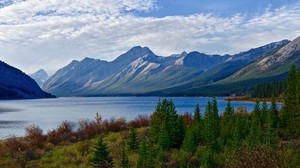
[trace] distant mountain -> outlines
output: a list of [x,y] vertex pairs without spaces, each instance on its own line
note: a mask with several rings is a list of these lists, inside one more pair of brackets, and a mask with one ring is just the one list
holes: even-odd
[[26,98],[24,99],[39,98],[48,98],[53,97],[53,96],[41,90],[37,83],[31,78],[27,75],[21,71],[1,61],[0,62],[0,79],[1,77],[0,84],[0,99],[21,99]]
[[157,56],[147,47],[136,46],[131,49],[114,60],[110,62],[94,59],[86,58],[81,61],[73,61],[65,67],[57,71],[43,86],[44,90],[58,96],[85,96],[89,95],[136,94],[151,92],[170,87],[200,75],[204,71],[230,58],[229,56],[209,55],[197,52],[175,54],[168,57]]
[[49,77],[47,73],[44,69],[41,69],[39,70],[29,76],[33,79],[34,79],[39,86],[40,86],[41,88],[44,83]]
[[288,71],[291,65],[295,63],[296,67],[300,68],[300,37],[298,37],[283,47],[276,51],[266,54],[265,55],[254,62],[234,73],[231,77],[224,81],[240,81],[249,79],[254,78],[272,78],[275,80],[279,78],[283,79],[283,78],[287,76]]
[[[155,54],[147,47],[136,46],[131,49],[110,62],[90,58],[86,58],[80,61],[74,60],[68,65],[59,70],[43,84],[43,89],[48,92],[58,96],[93,96],[116,95],[206,95],[210,93],[217,95],[221,93],[222,95],[232,93],[238,89],[243,89],[240,85],[247,87],[250,83],[252,88],[255,83],[253,80],[257,75],[263,77],[263,74],[271,72],[271,77],[277,73],[272,68],[258,73],[256,72],[252,73],[255,63],[268,59],[269,61],[275,59],[275,61],[280,54],[281,60],[290,60],[291,63],[297,63],[297,58],[293,59],[286,58],[285,54],[294,55],[297,51],[290,48],[297,48],[294,41],[283,40],[278,42],[271,43],[266,45],[233,55],[209,55],[195,51],[188,53],[184,52],[180,54],[176,54],[166,57],[159,56]],[[262,65],[265,67],[273,67],[277,64],[275,62]],[[272,79],[264,79],[257,82],[269,81]],[[294,46],[285,49],[289,45]],[[250,65],[252,67],[247,69]]]
[[276,51],[290,42],[290,41],[286,40],[282,40],[282,41],[272,43],[256,48],[251,49],[247,51],[236,54],[232,56],[227,60],[211,68],[200,76],[196,78],[189,82],[189,83],[193,83],[193,85],[207,85],[208,83],[212,83],[225,79],[246,66],[262,57],[262,56],[272,52]]

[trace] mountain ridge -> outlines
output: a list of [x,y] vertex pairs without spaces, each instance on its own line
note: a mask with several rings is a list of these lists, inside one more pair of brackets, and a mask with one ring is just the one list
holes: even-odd
[[159,56],[154,53],[147,47],[135,46],[114,60],[109,62],[97,59],[85,58],[80,61],[74,61],[59,70],[49,79],[45,83],[42,88],[51,93],[58,96],[80,96],[103,95],[145,95],[153,93],[176,94],[176,88],[183,91],[186,86],[186,90],[193,90],[193,88],[218,84],[221,81],[225,81],[238,71],[264,57],[269,56],[278,51],[291,42],[287,40],[283,40],[278,42],[275,42],[232,55],[216,55],[218,54],[209,55],[196,51],[188,52],[183,52],[179,54],[175,54],[165,57]]

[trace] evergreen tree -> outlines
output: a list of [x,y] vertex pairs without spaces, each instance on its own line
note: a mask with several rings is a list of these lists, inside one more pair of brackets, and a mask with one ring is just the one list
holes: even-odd
[[220,126],[221,132],[221,140],[222,140],[224,145],[227,145],[233,138],[235,123],[234,109],[231,105],[230,100],[228,100],[228,102],[224,112],[223,115],[221,123],[221,128]]
[[194,134],[193,129],[194,128],[190,127],[186,129],[185,137],[183,142],[182,149],[190,153],[194,153],[195,149],[196,151],[197,145],[195,141],[195,137]]
[[286,120],[284,124],[285,125],[287,126],[287,130],[290,137],[296,137],[298,131],[298,135],[300,133],[298,130],[297,132],[299,125],[299,116],[300,110],[299,112],[298,97],[298,91],[299,86],[296,85],[300,82],[299,81],[297,71],[295,65],[292,65],[290,69],[288,78],[287,83],[287,88],[284,101],[284,109],[283,120]]
[[217,104],[215,97],[213,100],[208,102],[205,113],[204,120],[204,133],[203,137],[205,140],[206,144],[210,147],[215,150],[217,150],[217,140],[219,136],[219,120]]
[[199,103],[197,103],[194,110],[194,120],[196,124],[200,124],[202,118],[201,115],[200,110]]
[[262,104],[261,112],[260,115],[260,119],[261,125],[263,125],[264,126],[267,120],[268,114],[268,109],[266,101],[264,100]]
[[105,142],[103,142],[103,138],[101,137],[96,144],[94,151],[93,158],[93,164],[95,168],[109,168],[113,167],[113,164],[112,159],[108,151],[107,146]]
[[[180,118],[176,111],[175,106],[171,100],[169,102],[167,99],[163,99],[163,100],[159,102],[153,114],[150,126],[150,133],[152,138],[150,139],[155,143],[159,142],[158,141],[162,142],[166,142],[167,139],[169,145],[166,149],[170,149],[172,147],[176,148],[180,148],[184,139],[185,127],[184,123],[181,117]],[[160,136],[164,138],[164,140],[159,140]],[[160,133],[163,131],[164,129],[164,133]]]
[[137,149],[138,145],[138,140],[136,130],[134,127],[131,127],[129,133],[128,141],[127,143],[130,151],[131,150],[133,151]]
[[125,147],[123,147],[121,151],[120,166],[122,168],[129,168],[129,161],[128,156],[125,150]]
[[168,132],[166,128],[166,124],[163,124],[162,128],[159,135],[158,147],[164,151],[166,151],[170,149],[171,147],[171,139],[169,137]]
[[248,143],[250,146],[254,146],[258,144],[263,141],[263,135],[260,119],[261,114],[261,110],[259,106],[259,101],[256,101],[252,114],[251,121],[252,119],[251,125],[250,132],[248,136]]
[[144,138],[141,143],[139,147],[139,152],[137,164],[137,168],[143,168],[148,166],[144,164],[148,163],[147,162],[147,152],[146,139]]

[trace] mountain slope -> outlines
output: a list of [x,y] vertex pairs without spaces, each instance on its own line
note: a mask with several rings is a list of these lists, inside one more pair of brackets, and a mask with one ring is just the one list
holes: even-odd
[[131,49],[114,60],[109,62],[88,58],[86,58],[81,61],[74,61],[65,67],[56,72],[50,79],[45,82],[43,89],[53,94],[60,96],[78,96],[124,94],[137,94],[144,93],[170,87],[191,79],[200,74],[204,71],[224,61],[230,57],[228,56],[212,55],[207,55],[197,52],[185,53],[178,54],[165,57],[155,55],[148,47],[142,47],[138,46]]
[[29,76],[33,79],[34,79],[39,86],[42,87],[43,84],[49,77],[47,73],[44,69],[41,69],[39,70]]
[[[283,74],[287,74],[288,71],[291,65],[291,64],[295,64],[299,69],[300,67],[300,37],[298,37],[283,47],[278,50],[278,51],[267,54],[262,57],[261,58],[238,71],[226,80],[223,82],[234,81],[240,81],[252,78],[264,78],[268,77],[279,76]],[[276,79],[275,77],[274,80]]]
[[27,75],[21,71],[1,61],[0,62],[0,79],[1,77],[0,84],[0,99],[21,99],[26,98],[24,99],[33,98],[48,98],[53,97],[53,96],[49,94],[42,91],[35,81]]

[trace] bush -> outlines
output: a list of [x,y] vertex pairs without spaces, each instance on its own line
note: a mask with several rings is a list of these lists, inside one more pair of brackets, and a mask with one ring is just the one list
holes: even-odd
[[25,139],[29,142],[30,146],[31,147],[35,147],[42,148],[44,145],[44,143],[46,139],[44,135],[43,136],[43,131],[40,127],[33,124],[34,125],[30,125],[30,126],[25,128],[26,133],[25,135]]

